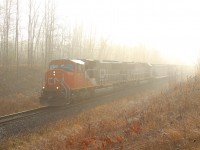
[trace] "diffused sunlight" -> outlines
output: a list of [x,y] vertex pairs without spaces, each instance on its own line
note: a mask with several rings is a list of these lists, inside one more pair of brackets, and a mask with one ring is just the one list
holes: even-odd
[[113,42],[132,46],[136,46],[142,44],[149,48],[153,48],[158,50],[167,57],[171,61],[177,60],[186,64],[191,64],[195,63],[198,52],[200,48],[199,42],[200,38],[200,8],[199,10],[200,2],[197,0],[166,0],[162,1],[158,0],[113,0],[76,0],[72,1],[58,0],[59,16],[67,17],[69,22],[77,23],[77,22],[81,23],[89,30],[94,30],[95,34],[100,37],[102,36]]

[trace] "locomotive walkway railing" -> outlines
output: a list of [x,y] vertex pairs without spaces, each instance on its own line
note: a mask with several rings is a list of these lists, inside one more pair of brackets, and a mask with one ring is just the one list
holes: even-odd
[[64,88],[65,90],[66,95],[67,93],[67,98],[70,98],[70,87],[69,86],[65,84],[64,79],[60,80],[58,78],[54,78],[54,80],[61,84]]

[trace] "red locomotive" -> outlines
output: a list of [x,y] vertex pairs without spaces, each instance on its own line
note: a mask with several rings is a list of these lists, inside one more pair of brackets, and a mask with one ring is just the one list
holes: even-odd
[[78,60],[62,59],[60,60],[53,60],[49,63],[49,67],[45,75],[45,81],[41,95],[40,99],[42,104],[53,105],[62,105],[70,103],[71,100],[73,100],[73,97],[79,97],[90,96],[95,94],[95,90],[98,89],[108,87],[119,87],[123,85],[131,84],[143,80],[150,80],[153,76],[152,66],[150,64],[144,63],[121,62],[115,61],[108,61],[86,60]]

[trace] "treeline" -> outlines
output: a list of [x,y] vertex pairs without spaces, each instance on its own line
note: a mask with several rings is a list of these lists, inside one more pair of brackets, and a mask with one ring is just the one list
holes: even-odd
[[163,59],[158,51],[147,49],[143,44],[136,47],[131,47],[124,45],[114,44],[111,39],[101,36],[97,36],[95,27],[87,28],[82,23],[73,23],[66,19],[59,19],[60,16],[57,15],[57,8],[55,0],[46,0],[42,1],[34,0],[0,0],[0,65],[5,67],[12,66],[17,66],[24,64],[29,66],[38,65],[46,66],[51,59],[64,58],[78,58],[101,59],[125,61],[138,61],[154,63],[162,63]]

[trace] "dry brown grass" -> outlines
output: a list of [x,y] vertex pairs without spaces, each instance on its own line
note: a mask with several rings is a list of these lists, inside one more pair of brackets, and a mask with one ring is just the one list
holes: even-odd
[[39,102],[38,96],[37,94],[30,96],[26,96],[22,94],[18,94],[14,97],[3,97],[5,98],[1,97],[0,100],[0,116],[6,115],[14,113],[23,111],[36,108],[41,106]]
[[39,98],[39,93],[41,89],[42,85],[42,81],[44,74],[43,75],[44,71],[43,68],[36,66],[30,68],[26,66],[21,66],[20,65],[18,73],[15,66],[8,69],[0,68],[0,115],[4,115],[17,112],[35,108],[40,106],[38,96]]
[[80,114],[72,119],[63,120],[44,128],[36,133],[32,133],[19,137],[10,139],[6,141],[0,147],[6,149],[20,149],[24,150],[29,149],[61,150],[68,149],[142,149],[157,149],[155,150],[164,149],[200,149],[200,95],[200,76],[197,76],[192,79],[188,79],[186,83],[178,84],[166,92],[162,92],[159,94],[152,94],[152,92],[147,91],[143,93],[139,93],[132,97],[128,97],[122,100],[98,107]]

